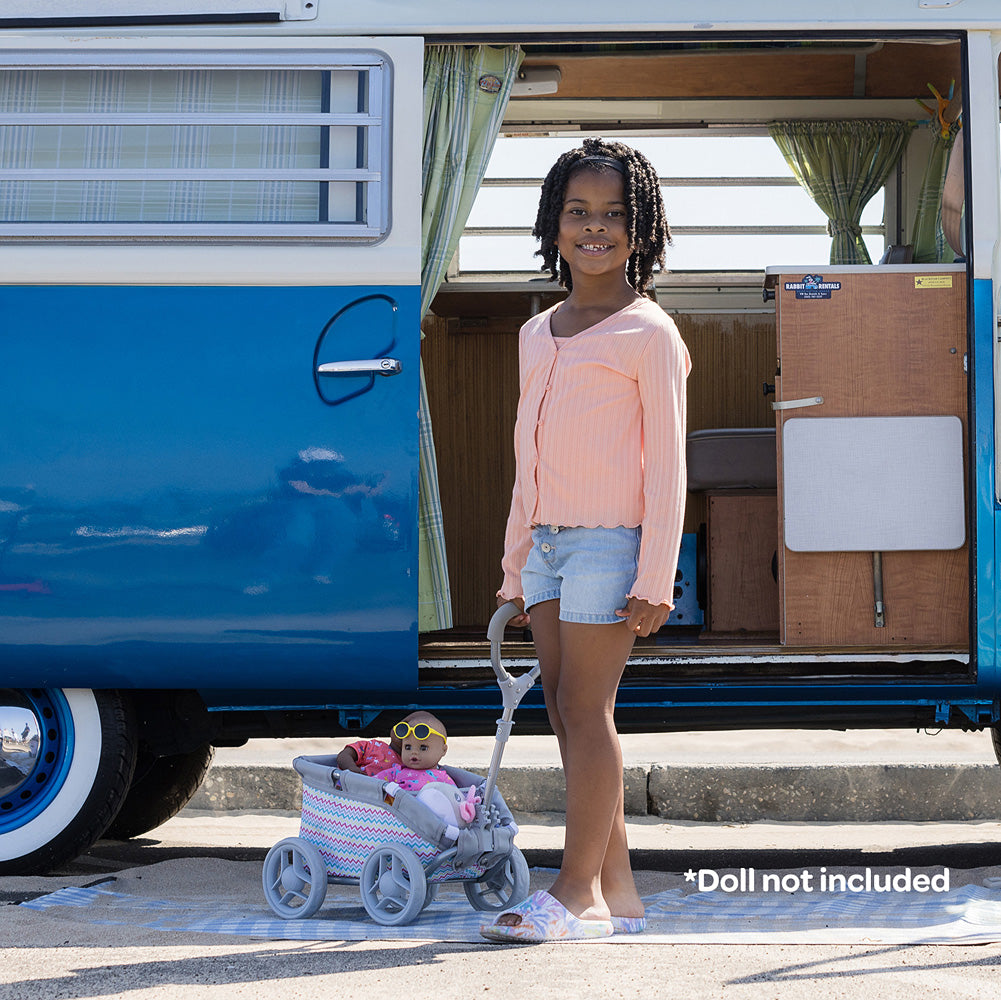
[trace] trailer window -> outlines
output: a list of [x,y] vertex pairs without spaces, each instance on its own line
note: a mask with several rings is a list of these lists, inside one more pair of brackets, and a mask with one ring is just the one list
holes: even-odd
[[381,58],[350,53],[342,64],[335,59],[323,67],[253,66],[235,68],[173,67],[7,68],[0,71],[0,231],[5,237],[321,237],[371,241],[385,234],[389,226],[388,177],[389,91],[386,66]]
[[[675,242],[668,252],[667,267],[673,271],[758,271],[778,260],[827,261],[831,244],[825,215],[798,184],[771,137],[759,135],[629,137],[622,140],[645,153],[661,175],[665,205]],[[500,137],[459,247],[458,272],[465,275],[480,272],[539,272],[539,258],[532,256],[537,244],[531,235],[542,177],[561,152],[579,146],[582,136],[570,138]],[[883,197],[880,193],[868,204],[862,217],[863,237],[874,261],[882,255],[884,246]]]

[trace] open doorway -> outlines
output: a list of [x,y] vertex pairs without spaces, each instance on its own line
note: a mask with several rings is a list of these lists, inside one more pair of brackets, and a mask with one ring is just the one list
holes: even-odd
[[[949,557],[949,585],[955,600],[942,613],[948,628],[870,633],[870,623],[840,637],[825,632],[792,646],[783,606],[775,400],[780,357],[775,298],[763,298],[767,269],[781,264],[803,272],[831,268],[828,218],[802,187],[768,129],[775,120],[893,120],[913,123],[904,151],[860,215],[860,239],[871,262],[879,262],[886,248],[909,243],[931,141],[914,98],[927,98],[929,83],[944,93],[961,75],[961,46],[957,39],[715,43],[710,50],[693,44],[529,47],[524,67],[556,92],[513,99],[485,181],[449,275],[427,319],[424,359],[436,441],[455,623],[452,633],[425,637],[423,656],[474,654],[492,612],[514,468],[511,440],[518,395],[517,330],[528,317],[560,301],[562,290],[539,274],[531,233],[540,179],[558,154],[590,134],[620,139],[645,151],[660,172],[675,244],[668,252],[668,271],[656,277],[656,300],[675,319],[693,358],[688,388],[688,431],[749,431],[737,447],[754,467],[744,483],[699,482],[689,493],[673,620],[633,654],[705,673],[708,654],[731,650],[727,670],[739,662],[770,670],[802,672],[805,648],[821,647],[857,666],[863,650],[889,649],[881,670],[904,648],[908,672],[933,671],[968,648],[967,545]],[[966,343],[965,310],[944,305],[955,343]],[[841,588],[874,587],[868,563],[861,580],[857,565]],[[950,407],[965,414],[965,380],[957,380]],[[954,301],[962,301],[961,266],[953,283]],[[926,587],[938,594],[934,564]]]

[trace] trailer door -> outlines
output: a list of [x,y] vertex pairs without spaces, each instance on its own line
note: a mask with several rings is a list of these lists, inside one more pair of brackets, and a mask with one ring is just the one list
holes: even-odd
[[199,39],[134,39],[4,43],[0,69],[0,392],[3,420],[0,479],[0,639],[5,687],[189,687],[244,690],[406,691],[416,686],[420,209],[421,40]]

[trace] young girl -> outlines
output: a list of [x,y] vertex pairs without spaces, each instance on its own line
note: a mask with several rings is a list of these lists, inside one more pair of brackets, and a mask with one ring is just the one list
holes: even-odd
[[[675,325],[659,306],[641,295],[670,240],[657,173],[647,159],[628,146],[591,139],[558,159],[543,184],[535,229],[545,266],[570,292],[562,303],[526,322],[520,333],[521,396],[515,433],[517,472],[506,536],[499,604],[511,600],[530,613],[548,713],[560,746],[567,786],[565,849],[561,871],[548,892],[538,892],[481,929],[486,938],[501,941],[535,941],[602,936],[645,929],[644,911],[630,869],[623,808],[622,759],[613,717],[617,689],[633,641],[659,629],[671,610],[685,502],[685,384],[691,362]],[[523,613],[513,624],[527,624],[529,616]]]

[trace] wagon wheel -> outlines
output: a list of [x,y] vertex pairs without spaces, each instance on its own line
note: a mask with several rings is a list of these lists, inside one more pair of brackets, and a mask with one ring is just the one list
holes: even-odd
[[414,920],[424,907],[427,891],[427,882],[423,866],[414,852],[405,846],[394,844],[383,844],[372,852],[364,863],[360,878],[360,889],[363,905],[374,921],[387,926],[406,924]]
[[498,912],[520,902],[527,897],[529,889],[529,870],[527,862],[518,848],[513,847],[509,856],[493,868],[486,872],[480,881],[463,883],[467,898],[474,909],[481,911]]
[[271,909],[279,916],[290,919],[304,919],[316,913],[323,903],[327,889],[327,876],[325,863],[316,846],[298,837],[292,837],[281,841],[272,847],[265,859],[262,875],[264,894]]

